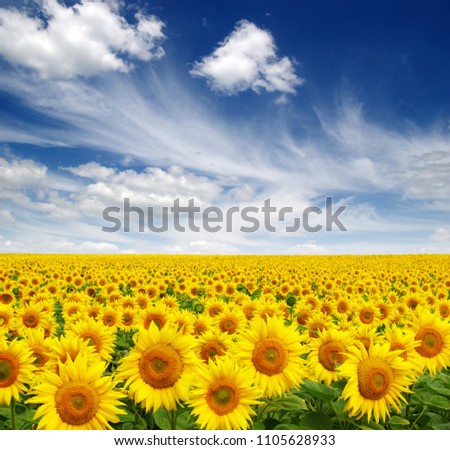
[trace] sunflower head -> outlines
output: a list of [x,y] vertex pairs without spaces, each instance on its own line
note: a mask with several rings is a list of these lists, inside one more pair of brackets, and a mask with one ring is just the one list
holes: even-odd
[[372,416],[377,423],[382,419],[383,423],[390,414],[390,407],[394,408],[399,414],[401,401],[405,402],[403,393],[410,392],[409,387],[413,380],[411,365],[400,356],[401,351],[391,351],[389,343],[381,344],[370,344],[368,351],[363,344],[359,342],[359,345],[351,347],[345,361],[338,369],[341,376],[347,379],[347,383],[342,393],[342,398],[347,401],[344,410],[349,412],[350,417],[355,416],[359,418],[366,416],[369,423]]
[[295,325],[285,325],[284,320],[276,317],[268,317],[265,319],[254,319],[250,324],[249,328],[239,335],[235,344],[230,350],[239,361],[244,368],[248,368],[256,384],[260,386],[263,395],[268,397],[279,395],[300,384],[305,374],[304,361],[300,357],[305,351],[301,343],[304,339],[299,333]]
[[186,336],[172,324],[168,323],[160,330],[155,323],[151,323],[148,330],[141,330],[134,336],[135,346],[130,352],[130,354],[122,359],[117,371],[119,378],[125,381],[125,387],[133,399],[147,410],[153,409],[155,411],[163,406],[168,410],[176,409],[178,401],[187,400],[190,383],[195,368],[199,362],[194,352],[194,337]]
[[237,365],[234,360],[228,356],[214,361],[210,360],[208,364],[200,366],[197,371],[193,388],[190,393],[189,405],[193,407],[192,413],[197,417],[197,424],[202,428],[214,430],[223,429],[247,429],[251,421],[251,416],[255,414],[252,406],[260,403],[258,399],[260,392],[258,388],[254,387],[250,374]]
[[415,349],[419,355],[424,367],[429,370],[431,376],[436,376],[436,373],[450,365],[450,323],[440,318],[439,316],[419,307],[411,324],[412,329],[415,333],[415,340],[419,341],[419,345]]
[[72,430],[85,429],[112,429],[110,423],[115,423],[119,421],[122,394],[116,390],[116,382],[109,376],[102,376],[107,366],[104,362],[89,363],[87,354],[80,354],[73,360],[69,359],[64,363],[58,362],[58,376],[50,372],[45,372],[39,385],[34,388],[34,396],[27,401],[42,405],[36,410],[35,418],[40,418],[38,429],[68,429]]
[[34,370],[32,353],[27,345],[25,340],[14,340],[8,343],[3,337],[0,340],[0,405],[4,404],[9,405],[12,398],[19,402],[19,393],[25,393],[28,389],[28,385],[31,384]]

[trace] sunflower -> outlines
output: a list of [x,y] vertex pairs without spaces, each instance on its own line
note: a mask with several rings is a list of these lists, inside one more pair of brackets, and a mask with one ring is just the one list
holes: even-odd
[[222,312],[215,316],[215,324],[222,332],[226,332],[230,335],[234,334],[244,328],[247,323],[246,317],[240,308],[236,308],[232,309],[226,306]]
[[310,338],[317,338],[319,332],[329,329],[333,327],[333,322],[332,318],[328,315],[321,312],[314,312],[311,317],[306,323],[306,326],[308,330]]
[[294,311],[294,316],[298,325],[302,326],[306,326],[307,323],[311,318],[313,314],[313,308],[309,304],[307,305],[299,303],[296,307]]
[[19,394],[27,391],[27,384],[31,383],[34,369],[31,351],[24,340],[19,341],[14,340],[9,343],[2,337],[0,337],[0,405],[4,404],[9,405],[12,398],[19,402]]
[[145,310],[148,306],[149,299],[148,298],[146,295],[138,295],[136,298],[136,303],[138,308],[142,310]]
[[255,315],[265,319],[269,317],[273,317],[284,318],[284,311],[280,308],[280,304],[276,301],[276,297],[271,294],[266,294],[256,300],[254,304],[258,307],[255,312]]
[[247,298],[242,302],[242,306],[241,309],[245,316],[248,321],[250,321],[255,315],[257,307],[256,305],[250,297],[246,296]]
[[208,315],[204,313],[199,315],[195,318],[193,325],[193,333],[192,331],[193,336],[197,336],[198,337],[205,333],[206,331],[211,330],[213,326],[213,322],[212,318]]
[[40,329],[31,329],[26,332],[25,339],[28,345],[32,352],[33,364],[36,368],[36,369],[40,370],[44,368],[49,360],[52,351],[51,346],[51,339],[45,338],[45,334],[44,330]]
[[200,359],[207,362],[211,359],[215,359],[216,357],[220,357],[225,355],[232,342],[231,337],[227,334],[218,330],[216,331],[207,331],[202,334],[196,341],[196,351]]
[[446,299],[441,299],[436,303],[435,308],[437,314],[443,319],[449,320],[450,316],[450,300]]
[[27,305],[20,306],[16,311],[16,321],[15,328],[19,335],[23,335],[27,329],[45,329],[47,326],[50,318],[47,312],[45,312],[43,306],[39,304],[31,304]]
[[168,324],[160,329],[152,322],[148,330],[141,330],[134,336],[135,347],[131,349],[130,354],[122,359],[117,370],[118,375],[123,379],[131,397],[148,411],[153,408],[154,412],[163,406],[168,410],[177,409],[177,402],[187,399],[191,378],[195,368],[198,364],[198,360],[193,350],[193,337],[185,336],[172,325]]
[[83,307],[83,313],[84,317],[96,319],[101,313],[101,307],[97,304],[93,304],[91,305],[87,305]]
[[120,323],[118,328],[126,332],[130,332],[136,329],[137,328],[136,319],[136,315],[137,311],[134,309],[127,307],[125,308],[121,307],[120,310]]
[[123,310],[128,309],[135,310],[137,306],[136,299],[130,296],[125,296],[121,298],[120,303],[120,308]]
[[81,320],[71,326],[70,331],[80,339],[86,341],[89,346],[93,348],[95,352],[99,355],[101,359],[108,361],[112,359],[114,349],[115,335],[110,328],[105,326],[91,318],[86,319],[88,320]]
[[362,324],[354,330],[353,329],[354,336],[356,340],[361,342],[367,350],[369,349],[372,344],[377,343],[382,343],[383,339],[378,333],[377,335],[376,329],[368,325]]
[[210,317],[214,317],[220,313],[224,311],[224,307],[227,305],[221,300],[217,299],[214,299],[206,301],[205,306],[206,309]]
[[59,363],[59,374],[48,372],[44,373],[40,384],[34,388],[32,397],[27,402],[40,405],[35,414],[35,419],[39,419],[38,429],[59,430],[79,430],[86,429],[91,430],[112,429],[110,424],[119,422],[118,414],[123,413],[120,399],[124,397],[121,393],[115,390],[117,382],[108,376],[103,376],[107,364],[99,361],[94,364],[88,364],[88,355],[78,355],[74,361],[69,358],[66,363]]
[[354,342],[352,335],[347,331],[341,331],[332,328],[318,333],[317,339],[312,339],[308,346],[310,350],[308,357],[308,362],[310,370],[318,381],[322,381],[329,386],[340,378],[339,372],[336,371],[336,367],[344,362],[346,358],[345,354],[348,349]]
[[14,292],[9,292],[6,290],[0,293],[0,304],[6,305],[10,305],[12,304],[15,297],[13,293]]
[[345,298],[339,298],[336,302],[334,308],[334,313],[337,317],[342,318],[347,318],[348,315],[351,314],[351,306],[349,301]]
[[62,336],[58,339],[56,338],[52,338],[51,345],[52,350],[48,364],[48,368],[53,371],[58,372],[59,362],[65,363],[69,359],[74,360],[80,354],[87,354],[90,361],[95,362],[99,360],[98,354],[94,350],[87,340],[80,339],[76,334],[68,332],[66,336]]
[[368,351],[360,342],[359,345],[351,347],[344,363],[337,369],[341,376],[348,379],[341,396],[347,402],[343,410],[348,412],[350,417],[357,415],[359,419],[366,415],[368,423],[372,417],[378,424],[381,418],[385,423],[386,417],[390,417],[390,408],[393,407],[398,414],[401,410],[401,401],[406,402],[403,393],[411,393],[409,387],[412,382],[411,371],[411,364],[401,357],[401,350],[391,352],[389,343],[381,344],[371,344]]
[[360,300],[355,302],[355,309],[354,322],[357,327],[361,324],[366,325],[376,329],[380,322],[380,313],[379,309],[370,302],[366,302]]
[[195,384],[190,394],[189,406],[193,407],[192,414],[197,416],[196,422],[202,429],[217,430],[236,430],[247,429],[252,420],[251,416],[256,414],[250,406],[262,403],[257,400],[260,394],[259,388],[252,386],[251,374],[246,370],[242,370],[229,356],[215,361],[209,361],[208,365],[200,366],[197,371]]
[[420,344],[420,342],[414,339],[415,336],[412,330],[407,328],[400,328],[396,326],[393,326],[384,330],[384,335],[385,339],[390,345],[390,351],[401,350],[400,356],[411,364],[413,370],[418,373],[422,372],[423,365],[418,354],[415,350]]
[[415,333],[415,340],[420,341],[420,345],[414,349],[420,355],[420,359],[424,367],[428,369],[433,378],[439,370],[450,366],[450,323],[433,314],[426,310],[419,309],[412,322],[412,328]]
[[177,309],[178,307],[178,302],[176,297],[172,295],[166,295],[160,300],[160,304],[161,304],[165,306],[170,310],[171,309]]
[[160,304],[156,304],[158,305],[148,307],[147,309],[141,311],[139,315],[137,321],[139,326],[147,330],[148,330],[151,323],[155,323],[158,328],[164,327],[169,317],[170,311],[166,305]]
[[110,305],[104,308],[100,314],[100,318],[104,326],[108,327],[112,330],[110,331],[116,332],[119,322],[120,316],[119,318],[119,313],[115,307]]
[[286,326],[283,319],[272,317],[265,319],[254,319],[247,330],[238,336],[236,344],[230,350],[239,361],[244,369],[248,368],[256,385],[260,387],[263,396],[268,397],[279,395],[300,384],[305,373],[304,368],[304,361],[299,357],[305,352],[300,342],[302,338],[295,326]]
[[75,323],[82,317],[83,313],[83,304],[78,301],[66,301],[63,306],[62,316],[64,320],[66,325],[68,324]]
[[9,306],[4,306],[1,302],[0,305],[0,334],[4,334],[8,332],[13,328],[14,324],[14,312],[13,308]]
[[180,311],[182,310],[175,310],[170,312],[169,317],[169,322],[175,325],[180,332],[185,335],[189,335],[193,333],[194,329],[193,323],[194,325],[195,315],[191,312],[186,310]]

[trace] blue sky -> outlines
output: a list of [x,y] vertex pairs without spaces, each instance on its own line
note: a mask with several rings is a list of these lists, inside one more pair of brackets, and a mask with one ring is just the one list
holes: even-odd
[[[445,1],[414,2],[306,1],[109,1],[2,0],[0,12],[0,252],[101,253],[253,253],[266,254],[429,253],[450,251],[450,34],[450,4]],[[171,225],[166,233],[138,232],[136,215],[132,216],[131,232],[103,233],[103,210],[109,206],[123,207],[123,198],[142,208],[153,207],[156,215],[178,197],[185,205],[191,197],[201,208],[262,207],[268,197],[277,208],[292,207],[287,223],[310,206],[325,207],[325,197],[333,197],[334,207],[347,206],[339,218],[347,230],[287,233],[285,223],[276,223],[276,231],[239,232],[245,221],[235,215],[232,232],[177,232]],[[311,222],[323,224],[324,215],[312,217]]]

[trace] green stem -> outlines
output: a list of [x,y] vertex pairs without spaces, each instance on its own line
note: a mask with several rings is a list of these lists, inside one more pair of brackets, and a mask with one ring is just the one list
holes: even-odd
[[412,394],[408,393],[406,395],[406,400],[407,402],[405,410],[405,419],[409,421],[410,409],[410,403],[411,395]]
[[16,402],[14,398],[12,398],[10,403],[11,413],[11,428],[12,430],[16,430],[16,407],[15,409]]
[[265,404],[261,409],[255,420],[255,421],[259,421],[261,417],[264,412],[269,406],[269,404]]
[[426,406],[425,406],[420,414],[419,414],[417,418],[412,424],[410,428],[410,429],[414,429],[414,428],[420,419],[423,415],[424,413],[428,411],[428,407]]
[[176,430],[177,414],[177,410],[173,410],[170,412],[171,418],[171,428],[172,430]]
[[321,398],[319,401],[318,407],[318,411],[321,412],[323,411],[323,401]]

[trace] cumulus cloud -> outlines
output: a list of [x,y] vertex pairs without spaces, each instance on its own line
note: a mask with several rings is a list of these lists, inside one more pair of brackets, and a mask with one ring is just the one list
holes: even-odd
[[84,0],[71,6],[66,6],[55,0],[44,0],[37,3],[40,15],[45,19],[28,15],[24,12],[14,8],[0,8],[0,52],[10,63],[36,70],[43,78],[72,78],[78,76],[90,76],[109,71],[127,72],[131,68],[130,57],[145,61],[161,58],[165,52],[160,44],[165,36],[162,30],[164,25],[158,17],[146,16],[139,12],[135,15],[136,24],[130,24],[120,15],[117,3],[109,1],[88,2]]
[[100,180],[104,180],[116,174],[115,168],[106,167],[99,164],[95,162],[90,162],[85,164],[74,167],[62,168],[71,173],[80,177],[85,178]]
[[221,42],[211,55],[204,57],[196,63],[190,73],[194,76],[206,78],[208,82],[215,90],[230,94],[251,89],[258,92],[264,89],[269,92],[294,93],[296,87],[304,82],[295,73],[293,63],[288,57],[277,58],[275,41],[270,32],[260,28],[248,21],[242,20],[236,26],[233,32]]
[[[63,221],[74,221],[87,218],[91,220],[100,219],[103,209],[108,206],[123,204],[124,198],[129,198],[132,205],[144,208],[155,206],[170,206],[177,197],[183,205],[191,198],[195,198],[196,205],[201,206],[210,203],[220,196],[223,190],[219,181],[195,174],[176,166],[170,167],[166,170],[158,167],[146,167],[140,171],[129,169],[122,170],[92,162],[72,167],[61,167],[60,171],[74,175],[82,180],[78,183],[72,183],[69,174],[66,178],[57,172],[48,171],[47,167],[30,160],[24,160],[13,157],[9,160],[0,157],[0,195],[2,199],[20,207],[24,211],[32,212],[39,216],[43,214],[48,218]],[[6,216],[6,210],[0,218],[4,222],[11,222],[12,217]]]
[[119,170],[102,166],[92,161],[91,163],[65,169],[71,173],[88,178],[92,181],[71,195],[71,200],[76,202],[78,208],[88,215],[98,215],[105,206],[121,204],[124,198],[129,198],[131,204],[145,208],[152,206],[172,205],[173,201],[177,198],[186,203],[189,198],[195,198],[196,204],[200,205],[210,202],[220,194],[221,188],[217,182],[206,177],[197,175],[175,166],[165,170],[158,167],[148,167],[140,171],[130,169],[124,170]]
[[32,160],[22,160],[14,159],[10,161],[0,157],[0,185],[3,189],[12,190],[20,189],[30,187],[44,187],[47,182],[47,167]]

